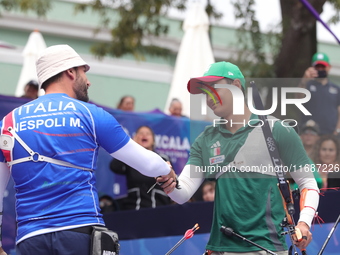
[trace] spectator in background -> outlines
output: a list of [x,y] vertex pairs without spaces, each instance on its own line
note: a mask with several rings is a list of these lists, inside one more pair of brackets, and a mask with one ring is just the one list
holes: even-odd
[[33,100],[34,99],[38,98],[38,94],[39,86],[37,82],[38,81],[32,80],[25,85],[24,90],[24,94],[21,96],[24,98],[28,98]]
[[[121,210],[138,210],[141,208],[147,208],[151,207],[154,208],[158,206],[171,204],[170,198],[166,195],[159,185],[154,188],[148,193],[149,188],[156,182],[154,178],[145,176],[141,174],[135,169],[124,163],[116,159],[113,159],[110,164],[110,168],[114,173],[119,174],[126,175],[128,191],[127,197],[120,200],[121,207],[120,205]],[[153,130],[147,126],[140,126],[137,130],[133,140],[145,148],[149,150],[154,151],[155,143],[155,138]],[[169,158],[165,155],[160,155],[165,161],[169,161]]]
[[114,200],[111,196],[104,194],[100,196],[99,197],[99,203],[101,211],[102,214],[110,212],[117,211],[119,210],[119,207],[117,201]]
[[319,125],[313,120],[308,120],[301,128],[300,137],[302,141],[304,147],[309,157],[312,157],[313,153],[314,147],[316,143],[319,138],[319,131],[320,133]]
[[169,106],[169,112],[171,116],[182,117],[187,117],[183,115],[182,114],[182,104],[177,98],[173,98]]
[[[340,113],[340,88],[335,84],[329,81],[328,76],[331,67],[329,59],[327,55],[323,53],[315,53],[312,58],[312,66],[307,69],[299,85],[300,88],[305,88],[311,92],[311,98],[308,102],[304,104],[305,108],[313,115],[309,116],[301,115],[301,121],[303,125],[308,119],[313,119],[320,127],[320,135],[331,134],[336,134],[340,133],[340,118],[338,117]],[[298,93],[296,97],[304,97],[303,93]]]
[[333,135],[327,135],[321,136],[316,144],[314,152],[313,160],[316,165],[318,174],[322,177],[323,183],[323,188],[340,187],[340,172],[339,147],[339,143],[337,137]]
[[128,96],[123,96],[120,100],[117,106],[117,109],[124,111],[134,111],[134,107],[135,101],[134,97],[127,95]]
[[203,201],[214,201],[215,195],[215,185],[216,185],[215,181],[213,181],[207,180],[209,181],[205,181],[202,185],[202,195]]

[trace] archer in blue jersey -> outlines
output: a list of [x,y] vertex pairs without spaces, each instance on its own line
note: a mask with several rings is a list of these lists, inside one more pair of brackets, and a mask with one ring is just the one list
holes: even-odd
[[[3,192],[6,187],[10,173],[15,183],[16,195],[16,207],[18,227],[17,236],[17,247],[21,254],[51,254],[52,249],[58,252],[53,254],[72,254],[89,254],[89,235],[68,231],[92,225],[105,225],[100,211],[96,186],[95,174],[98,151],[100,146],[114,157],[126,163],[145,175],[153,177],[170,174],[170,167],[157,154],[145,149],[130,139],[113,116],[97,106],[87,103],[88,99],[87,91],[90,85],[85,74],[90,68],[73,49],[66,45],[58,45],[47,48],[37,62],[37,69],[40,87],[47,93],[37,99],[15,109],[0,122],[1,131],[0,148],[0,210],[2,211],[2,204]],[[74,234],[78,234],[75,241],[83,242],[79,245],[65,240],[75,238]],[[73,236],[68,237],[68,233]]]

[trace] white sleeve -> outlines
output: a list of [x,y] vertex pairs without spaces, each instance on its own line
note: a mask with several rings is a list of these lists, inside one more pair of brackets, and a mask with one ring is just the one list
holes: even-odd
[[[0,232],[1,234],[2,224],[3,205],[3,201],[4,193],[5,191],[9,180],[10,174],[9,168],[8,167],[6,163],[0,162]],[[2,247],[2,241],[0,237],[0,247]]]
[[156,177],[169,174],[170,170],[170,167],[159,155],[152,151],[146,149],[131,139],[130,139],[128,143],[118,150],[110,154],[113,157],[125,163],[135,169],[141,173],[146,176],[152,177]]
[[[197,167],[193,165],[186,165],[183,169],[179,177],[178,178],[180,189],[175,189],[170,193],[168,195],[172,200],[179,204],[182,204],[188,201],[194,194],[203,182],[204,180],[204,174],[202,170],[197,172]],[[194,173],[194,174],[191,175],[190,173]],[[195,171],[195,173],[194,172],[191,171]]]
[[312,223],[312,222],[317,210],[319,202],[319,190],[315,179],[313,173],[312,173],[310,168],[306,168],[304,169],[300,169],[294,172],[290,172],[291,177],[292,177],[299,187],[300,192],[304,189],[308,189],[306,196],[304,204],[304,208],[300,208],[300,213],[299,222],[301,221],[306,223],[310,228]]

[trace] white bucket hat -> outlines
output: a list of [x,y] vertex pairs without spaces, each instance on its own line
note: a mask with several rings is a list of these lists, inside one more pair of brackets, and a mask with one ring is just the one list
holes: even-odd
[[55,75],[60,73],[68,69],[75,67],[81,66],[85,66],[86,72],[91,68],[79,55],[75,50],[68,45],[56,45],[47,48],[42,52],[39,58],[36,63],[37,75],[38,76],[39,88],[40,89],[43,83],[47,80]]

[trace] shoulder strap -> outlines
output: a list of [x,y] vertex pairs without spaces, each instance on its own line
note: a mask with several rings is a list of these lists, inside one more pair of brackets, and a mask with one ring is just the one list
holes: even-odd
[[[291,198],[289,185],[285,178],[284,173],[282,169],[283,165],[274,139],[269,125],[267,119],[266,115],[257,115],[263,122],[262,129],[263,133],[271,160],[275,169],[275,172],[277,176],[279,188],[286,203],[288,204],[292,203]],[[264,110],[264,108],[257,88],[254,82],[250,82],[253,90],[253,99],[255,107],[259,110]],[[294,215],[294,206],[289,210],[293,210],[289,213]]]
[[[79,169],[87,171],[93,171],[93,169],[77,166],[65,161],[55,159],[45,156],[40,155],[39,153],[32,150],[21,138],[15,131],[14,125],[13,118],[13,111],[5,117],[4,122],[3,128],[1,134],[1,139],[3,142],[9,143],[11,139],[13,144],[12,144],[11,148],[5,149],[3,145],[1,148],[3,150],[7,163],[10,167],[15,164],[29,161],[38,162],[46,162],[55,164],[67,167]],[[29,156],[13,160],[12,153],[13,148],[14,144],[14,139],[28,152]]]

